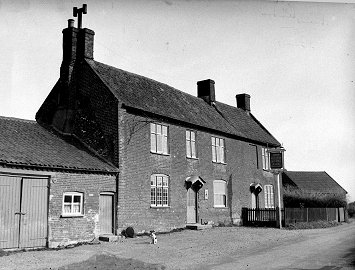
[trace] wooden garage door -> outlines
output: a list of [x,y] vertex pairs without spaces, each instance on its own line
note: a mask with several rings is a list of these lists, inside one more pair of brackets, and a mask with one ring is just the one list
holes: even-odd
[[37,247],[41,247],[46,246],[47,234],[47,212],[48,178],[25,178],[9,176],[0,176],[0,248],[14,248]]
[[21,178],[18,177],[0,176],[0,248],[9,248],[18,247],[19,239],[19,227],[20,215],[16,213],[20,213],[20,200]]

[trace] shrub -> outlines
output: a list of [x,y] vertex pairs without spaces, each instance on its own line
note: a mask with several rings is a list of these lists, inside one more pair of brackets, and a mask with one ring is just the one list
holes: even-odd
[[355,217],[355,201],[353,202],[348,204],[348,209],[347,209],[349,217]]
[[290,207],[294,208],[303,207],[309,208],[316,207],[338,208],[347,206],[346,197],[341,194],[332,194],[316,192],[306,192],[291,186],[285,186],[283,194],[284,207]]
[[299,222],[290,224],[285,228],[289,230],[308,229],[316,229],[323,228],[334,227],[339,225],[342,224],[335,221],[316,221],[312,222]]

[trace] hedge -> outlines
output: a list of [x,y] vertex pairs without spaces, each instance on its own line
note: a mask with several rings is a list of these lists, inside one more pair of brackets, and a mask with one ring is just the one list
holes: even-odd
[[314,192],[306,192],[294,187],[290,186],[285,186],[283,192],[283,199],[285,207],[295,208],[302,207],[308,208],[317,207],[338,208],[347,206],[346,196],[341,194],[337,194]]

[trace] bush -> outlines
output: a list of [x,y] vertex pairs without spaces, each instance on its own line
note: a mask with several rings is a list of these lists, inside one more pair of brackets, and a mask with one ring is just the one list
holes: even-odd
[[348,204],[348,209],[347,209],[349,217],[355,217],[355,201],[353,202]]
[[283,196],[284,206],[286,207],[295,208],[302,207],[309,208],[316,207],[323,208],[321,207],[330,208],[339,208],[347,206],[346,197],[341,194],[332,194],[316,192],[306,192],[296,188],[287,185],[284,189]]
[[315,221],[313,222],[299,222],[291,224],[290,224],[285,228],[289,230],[308,229],[312,229],[325,228],[334,227],[339,225],[342,224],[335,221]]

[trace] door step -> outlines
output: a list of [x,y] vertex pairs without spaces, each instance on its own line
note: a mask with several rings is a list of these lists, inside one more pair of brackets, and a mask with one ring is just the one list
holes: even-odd
[[212,224],[203,225],[198,223],[195,223],[191,224],[186,224],[186,229],[197,230],[201,230],[210,229],[212,228]]
[[99,241],[110,242],[114,242],[118,241],[119,237],[116,235],[108,234],[106,235],[100,235],[99,237]]

